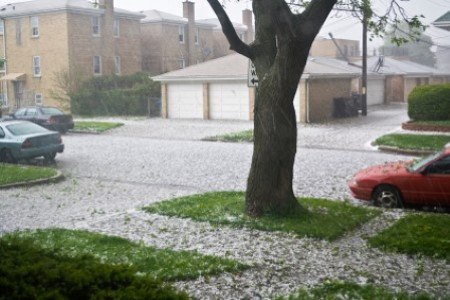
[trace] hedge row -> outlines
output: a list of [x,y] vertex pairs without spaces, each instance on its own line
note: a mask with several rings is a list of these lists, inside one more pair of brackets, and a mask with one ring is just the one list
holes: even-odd
[[90,116],[119,115],[146,115],[150,114],[157,117],[160,113],[160,91],[159,84],[154,82],[144,73],[135,73],[137,74],[126,76],[118,76],[114,75],[94,77],[84,82],[78,90],[78,91],[70,95],[71,101],[71,109],[74,114]]
[[410,118],[415,121],[433,121],[450,120],[450,84],[442,84],[440,85],[429,85],[416,87],[410,94],[408,100],[408,114]]
[[115,299],[189,299],[186,294],[177,292],[171,287],[157,280],[144,276],[138,276],[136,270],[124,265],[114,265],[102,264],[92,256],[86,255],[78,257],[61,256],[56,254],[47,252],[37,247],[30,241],[18,239],[6,242],[0,238],[0,299]]

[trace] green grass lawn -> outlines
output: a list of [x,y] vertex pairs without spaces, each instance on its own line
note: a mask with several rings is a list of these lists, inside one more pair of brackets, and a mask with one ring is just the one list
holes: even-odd
[[450,143],[450,135],[427,135],[405,134],[391,134],[380,137],[373,144],[380,146],[385,146],[396,147],[401,149],[424,150],[440,150],[448,143]]
[[386,251],[403,253],[408,254],[419,254],[435,258],[445,259],[450,262],[450,215],[446,214],[411,214],[399,220],[396,224],[368,240],[371,246],[380,248]]
[[230,259],[226,259],[213,256],[202,255],[191,251],[176,251],[165,249],[158,249],[141,244],[132,242],[123,238],[105,235],[84,231],[76,231],[61,229],[48,229],[44,230],[30,231],[3,237],[2,240],[10,240],[18,237],[27,239],[45,250],[55,254],[73,257],[77,257],[85,255],[90,255],[96,258],[103,263],[114,264],[121,264],[133,266],[139,272],[147,275],[153,278],[163,280],[171,280],[194,279],[201,275],[218,274],[222,272],[236,272],[247,268],[247,266]]
[[124,125],[123,123],[111,122],[106,122],[86,121],[76,121],[74,125],[74,130],[80,131],[93,132],[100,133],[119,127]]
[[379,210],[356,206],[343,202],[314,199],[299,199],[299,203],[307,210],[300,215],[287,217],[267,216],[256,219],[244,216],[244,192],[217,192],[191,196],[160,202],[144,208],[146,212],[192,219],[196,221],[202,221],[214,224],[224,224],[239,227],[244,227],[267,231],[278,231],[294,233],[301,237],[309,237],[332,240],[337,238],[380,214]]
[[0,164],[0,186],[10,184],[27,182],[40,179],[45,179],[50,178],[56,175],[57,171],[51,168],[36,167],[30,166],[25,166],[5,164]]
[[277,300],[289,299],[290,300],[314,300],[318,299],[329,300],[341,299],[354,300],[371,300],[375,299],[380,300],[420,300],[435,299],[432,296],[424,293],[417,295],[410,295],[405,292],[394,292],[380,286],[370,285],[359,285],[355,283],[330,281],[309,290],[303,289],[297,293],[288,297],[281,297]]
[[206,138],[205,140],[211,141],[232,142],[253,142],[253,130],[246,130],[248,131],[244,131],[233,133],[215,136]]

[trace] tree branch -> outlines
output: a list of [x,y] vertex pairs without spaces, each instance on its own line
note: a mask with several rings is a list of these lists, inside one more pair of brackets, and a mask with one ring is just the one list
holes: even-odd
[[237,34],[227,14],[218,0],[208,0],[208,2],[214,11],[217,16],[222,27],[222,30],[228,41],[230,45],[230,49],[235,51],[250,59],[254,59],[254,54],[252,48],[241,40]]
[[302,21],[302,25],[300,29],[302,33],[308,36],[313,38],[317,35],[321,28],[323,24],[326,20],[333,7],[337,2],[337,0],[313,0],[306,8],[298,17]]

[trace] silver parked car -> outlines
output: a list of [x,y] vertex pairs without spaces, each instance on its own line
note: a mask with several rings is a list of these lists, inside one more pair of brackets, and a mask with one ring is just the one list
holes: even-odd
[[0,162],[15,163],[19,160],[24,159],[29,159],[41,156],[48,160],[53,160],[57,153],[62,153],[64,150],[64,145],[60,133],[52,131],[30,122],[26,121],[0,121]]

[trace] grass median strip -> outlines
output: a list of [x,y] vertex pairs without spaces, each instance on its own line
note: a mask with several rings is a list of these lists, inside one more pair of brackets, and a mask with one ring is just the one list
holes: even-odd
[[385,230],[368,240],[370,245],[391,252],[395,252],[409,254],[418,254],[435,258],[444,259],[450,262],[450,215],[446,214],[410,214],[396,222],[393,226]]
[[47,179],[55,176],[57,173],[56,169],[49,168],[26,166],[3,164],[0,163],[0,186],[13,184],[20,183],[24,183],[41,179]]
[[205,140],[210,141],[231,142],[238,142],[236,143],[243,142],[253,142],[253,130],[248,130],[244,131],[226,134],[205,138]]
[[362,207],[357,207],[345,202],[332,201],[320,199],[311,199],[303,198],[298,200],[307,211],[297,216],[282,217],[276,216],[265,216],[257,219],[248,217],[244,213],[244,192],[216,192],[179,198],[158,203],[144,208],[146,212],[191,219],[216,225],[229,225],[240,228],[244,227],[267,231],[277,231],[293,233],[301,237],[309,237],[329,240],[333,240],[354,229],[380,214],[380,210]]
[[119,127],[124,125],[123,123],[111,122],[86,121],[76,121],[74,125],[74,130],[76,131],[80,131],[93,132],[100,133]]
[[441,150],[446,144],[450,142],[450,135],[427,135],[405,134],[391,134],[380,137],[373,144],[380,146],[384,146],[395,147],[400,149],[415,150]]
[[207,275],[218,274],[224,272],[238,272],[249,267],[234,260],[205,255],[190,251],[175,251],[167,249],[158,249],[139,243],[135,243],[126,239],[118,237],[104,235],[85,231],[58,229],[47,229],[45,230],[28,231],[5,236],[2,239],[7,241],[13,239],[22,238],[40,247],[44,250],[59,255],[74,257],[79,257],[85,255],[93,256],[101,262],[114,265],[119,264],[133,266],[137,271],[150,277],[161,280],[175,280],[194,279],[201,275]]

